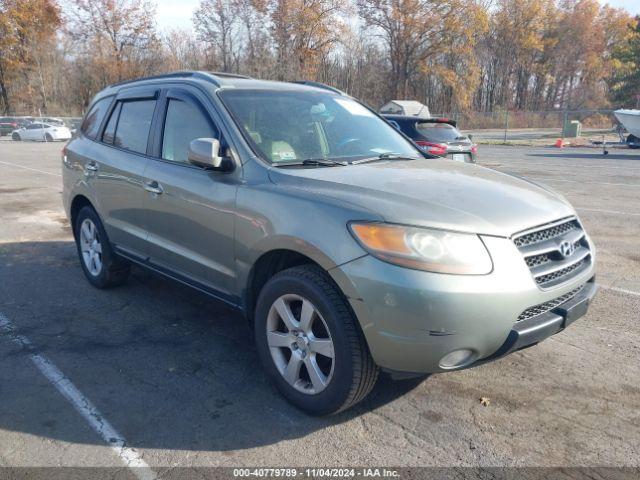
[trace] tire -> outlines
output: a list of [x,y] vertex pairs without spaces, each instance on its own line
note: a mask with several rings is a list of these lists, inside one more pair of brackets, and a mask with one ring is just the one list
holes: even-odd
[[45,141],[48,142],[53,142],[54,140],[52,136],[48,133],[46,133],[45,136]]
[[12,140],[15,141],[21,141],[21,137],[20,136],[18,133],[13,133],[12,136]]
[[640,139],[631,134],[629,134],[626,141],[630,149],[640,149]]
[[80,210],[77,216],[74,228],[74,234],[80,263],[86,278],[94,287],[102,289],[120,285],[125,282],[130,272],[130,263],[119,257],[113,252],[106,233],[98,215],[92,207],[86,206]]
[[[257,303],[254,320],[254,332],[258,353],[267,373],[283,396],[296,407],[312,415],[328,415],[347,409],[366,397],[375,384],[379,371],[371,356],[362,332],[345,298],[330,277],[319,266],[305,265],[287,269],[273,276],[261,290]],[[287,326],[276,304],[281,308],[285,304],[300,330],[292,332]],[[286,370],[293,364],[300,364],[298,373],[289,377],[298,379],[294,382],[285,378]],[[303,327],[303,309],[313,314],[305,316],[310,319],[311,331]],[[313,379],[324,378],[324,384],[312,380],[307,364],[323,375],[314,375]]]

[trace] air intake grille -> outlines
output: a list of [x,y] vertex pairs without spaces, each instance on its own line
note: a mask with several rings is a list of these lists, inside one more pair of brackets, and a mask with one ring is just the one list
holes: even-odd
[[580,228],[579,223],[575,220],[571,220],[571,221],[533,232],[525,234],[514,239],[514,241],[517,247],[522,247],[558,237],[569,231]]
[[519,315],[517,321],[522,321],[550,311],[571,299],[579,293],[584,288],[585,284],[584,284],[567,293],[554,299],[538,305],[528,308]]
[[537,229],[528,231],[514,237],[513,241],[520,251],[536,282],[542,288],[548,288],[559,285],[571,279],[589,267],[591,263],[591,254],[589,245],[585,237],[585,233],[577,219],[568,219],[543,226]]

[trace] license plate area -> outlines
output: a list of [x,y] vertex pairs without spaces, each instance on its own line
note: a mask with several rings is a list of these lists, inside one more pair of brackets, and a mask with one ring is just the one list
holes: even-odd
[[466,159],[467,155],[462,153],[455,153],[457,154],[452,154],[451,157],[454,161],[465,162],[466,162]]

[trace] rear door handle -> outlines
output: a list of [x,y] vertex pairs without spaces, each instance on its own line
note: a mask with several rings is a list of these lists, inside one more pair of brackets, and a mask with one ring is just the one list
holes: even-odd
[[157,195],[162,194],[164,190],[163,189],[161,185],[156,181],[148,181],[144,183],[144,189],[150,193],[159,194]]

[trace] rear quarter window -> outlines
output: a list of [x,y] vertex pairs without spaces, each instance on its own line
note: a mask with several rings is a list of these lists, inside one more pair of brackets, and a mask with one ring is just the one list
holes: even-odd
[[84,119],[81,126],[81,130],[87,138],[95,139],[98,133],[98,131],[110,104],[112,100],[112,97],[106,97],[96,102],[87,114]]

